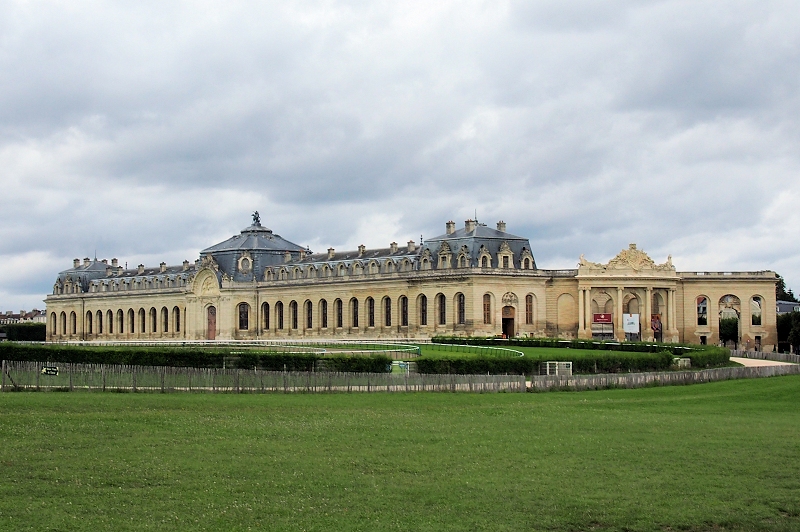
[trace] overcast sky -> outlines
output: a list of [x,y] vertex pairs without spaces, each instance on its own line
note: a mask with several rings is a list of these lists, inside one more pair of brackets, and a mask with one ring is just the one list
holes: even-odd
[[462,225],[472,215],[491,226],[502,218],[511,233],[528,237],[540,268],[572,268],[581,256],[603,263],[634,241],[660,263],[670,254],[679,271],[775,270],[800,290],[800,11],[796,1],[631,1],[619,0],[359,2],[36,2],[0,0],[0,311],[40,308],[58,273],[79,257],[118,258],[123,265],[179,263],[248,226],[252,210],[260,210],[262,223],[285,238],[316,250],[374,247],[441,235],[449,218]]

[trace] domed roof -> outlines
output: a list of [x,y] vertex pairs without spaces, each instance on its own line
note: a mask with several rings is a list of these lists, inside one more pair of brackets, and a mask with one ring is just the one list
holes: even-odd
[[295,252],[305,250],[302,246],[293,243],[272,232],[272,230],[261,225],[257,211],[253,216],[253,224],[241,231],[239,235],[236,235],[222,242],[202,250],[201,254],[249,250],[247,251]]

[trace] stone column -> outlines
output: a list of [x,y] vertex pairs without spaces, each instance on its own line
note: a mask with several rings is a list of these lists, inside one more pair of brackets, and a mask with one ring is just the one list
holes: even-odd
[[642,339],[652,341],[654,338],[654,334],[651,328],[652,302],[652,287],[646,287],[645,292],[645,314],[643,320],[640,319],[642,330]]
[[582,288],[578,288],[578,312],[579,316],[578,325],[578,337],[582,339],[585,335],[585,314],[584,310],[585,302],[585,296],[584,298],[585,290]]
[[668,320],[667,331],[669,331],[670,336],[670,340],[675,341],[677,334],[677,330],[675,316],[675,289],[669,289],[667,293],[667,314]]
[[591,329],[592,323],[591,300],[591,288],[587,288],[585,291],[586,298],[585,307],[584,305],[585,313],[585,321],[588,331],[588,338],[592,339],[592,333]]
[[623,304],[622,300],[623,294],[623,287],[617,287],[617,302],[616,306],[617,310],[616,323],[616,336],[617,340],[624,340],[625,334],[623,328]]

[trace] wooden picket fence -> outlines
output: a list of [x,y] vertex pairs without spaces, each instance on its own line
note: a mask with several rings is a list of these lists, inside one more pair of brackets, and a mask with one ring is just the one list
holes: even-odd
[[2,361],[2,391],[36,390],[41,391],[113,391],[169,393],[178,392],[235,393],[296,393],[441,391],[482,393],[499,392],[526,392],[526,377],[519,375],[443,375],[408,373],[402,374],[384,373],[292,372],[239,369],[87,364],[76,364],[49,362]]
[[638,388],[652,386],[684,385],[736,379],[769,377],[796,374],[800,374],[800,365],[789,365],[754,367],[729,367],[698,370],[588,375],[556,376],[531,376],[530,387],[532,391],[569,390],[576,391],[613,388]]

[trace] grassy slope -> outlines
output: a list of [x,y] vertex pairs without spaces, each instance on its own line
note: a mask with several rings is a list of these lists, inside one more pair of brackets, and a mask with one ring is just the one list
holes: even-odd
[[800,376],[691,386],[575,393],[471,395],[463,394],[280,395],[0,394],[0,530],[241,530],[265,528],[295,530],[554,530],[601,529],[650,530],[676,529],[697,530],[721,529],[800,530]]

